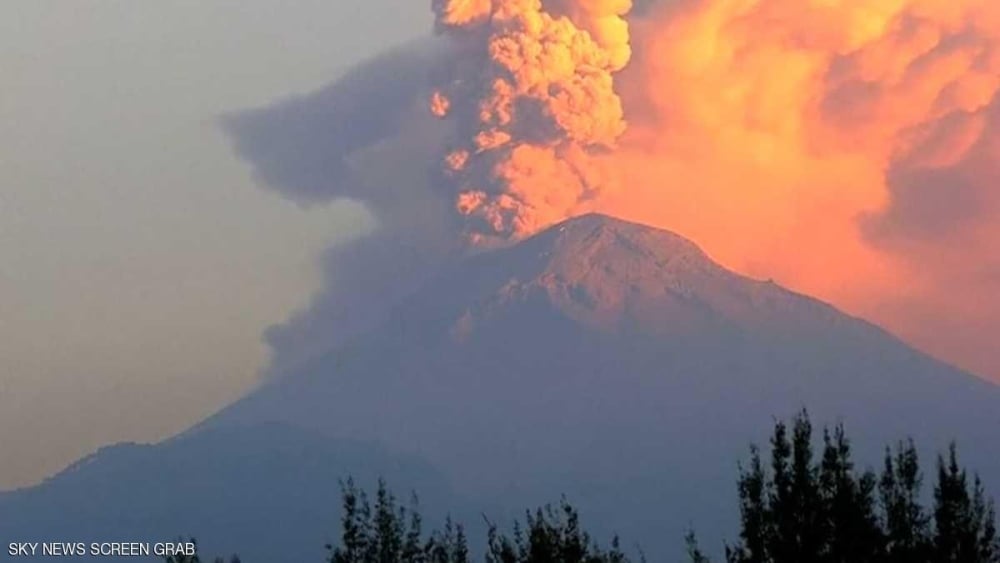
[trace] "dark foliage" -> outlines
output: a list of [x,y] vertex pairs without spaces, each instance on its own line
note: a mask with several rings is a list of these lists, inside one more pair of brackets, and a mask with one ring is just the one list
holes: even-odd
[[597,546],[580,526],[578,513],[564,498],[557,509],[550,506],[536,510],[534,514],[526,513],[525,524],[515,523],[512,538],[501,534],[496,526],[491,524],[488,538],[487,563],[533,563],[554,562],[577,563],[625,563],[629,561],[621,551],[617,537],[612,540],[611,549],[607,552]]
[[[739,540],[725,549],[726,563],[1000,563],[1000,539],[997,534],[995,509],[977,476],[971,476],[960,466],[955,445],[938,461],[931,508],[922,505],[922,475],[917,450],[911,440],[886,451],[881,473],[855,468],[850,443],[842,426],[822,431],[822,451],[815,456],[813,426],[804,410],[789,425],[777,421],[770,442],[770,456],[766,463],[757,447],[751,447],[748,463],[740,464],[737,483],[740,517]],[[380,479],[373,503],[350,479],[343,483],[340,543],[327,545],[328,563],[468,563],[472,560],[464,527],[448,518],[442,529],[425,534],[415,495],[404,508]],[[564,498],[560,504],[526,512],[523,522],[515,522],[509,535],[490,522],[484,554],[486,563],[630,563],[615,537],[607,550],[600,548],[583,528],[577,511]],[[691,532],[686,538],[689,558],[693,563],[711,563]],[[198,556],[166,558],[167,563],[200,563]],[[235,555],[229,563],[240,563]]]
[[422,519],[417,509],[417,501],[415,497],[411,500],[409,509],[400,505],[380,479],[373,508],[364,491],[360,491],[351,479],[341,484],[343,516],[341,522],[341,542],[337,545],[327,544],[328,561],[332,563],[466,563],[469,559],[469,552],[463,527],[448,519],[442,531],[434,532],[425,537],[422,531]]
[[[341,525],[341,539],[338,545],[327,545],[329,563],[469,563],[471,558],[464,527],[448,518],[442,530],[424,535],[421,526],[422,522],[415,497],[408,510],[399,506],[394,496],[388,492],[384,482],[379,482],[373,507],[363,491],[359,491],[352,480],[342,484],[343,514]],[[577,563],[628,563],[627,559],[620,549],[616,537],[610,550],[605,551],[598,547],[581,527],[578,512],[564,499],[557,508],[548,506],[526,514],[524,522],[514,523],[512,535],[503,534],[496,525],[490,524],[485,555],[486,563],[533,563],[554,562]]]
[[[790,430],[784,422],[777,422],[770,443],[770,462],[766,468],[758,449],[751,448],[749,463],[739,468],[738,489],[740,516],[739,542],[726,548],[727,563],[1000,563],[1000,552],[993,503],[987,499],[979,477],[970,478],[958,462],[956,448],[952,446],[947,459],[939,458],[932,510],[926,510],[921,503],[922,475],[914,443],[900,443],[895,450],[887,450],[881,475],[856,469],[851,458],[851,446],[842,427],[823,431],[823,449],[818,459],[814,458],[812,425],[804,411],[794,419]],[[692,533],[688,538],[689,559],[695,563],[709,562]]]

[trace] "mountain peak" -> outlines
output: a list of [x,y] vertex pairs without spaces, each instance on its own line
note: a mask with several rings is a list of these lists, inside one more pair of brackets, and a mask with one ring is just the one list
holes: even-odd
[[539,241],[547,249],[545,274],[578,283],[623,283],[641,291],[650,283],[664,282],[675,287],[683,277],[699,272],[722,271],[696,244],[671,232],[598,214],[589,214],[563,222],[540,234]]
[[[672,232],[598,214],[589,214],[566,220],[514,245],[473,256],[423,290],[404,308],[409,318],[433,318],[454,323],[451,332],[465,337],[501,318],[535,317],[544,309],[585,326],[604,331],[630,329],[663,335],[702,329],[723,324],[736,326],[779,317],[812,315],[826,306],[768,283],[753,280],[727,270],[713,261],[694,243]],[[416,311],[427,307],[419,304],[435,303],[435,311]]]
[[575,248],[614,245],[622,249],[629,249],[649,258],[651,250],[658,249],[657,254],[688,254],[704,257],[704,253],[697,245],[681,236],[666,230],[637,223],[598,213],[589,213],[563,221],[538,234],[536,238],[549,241],[558,246]]

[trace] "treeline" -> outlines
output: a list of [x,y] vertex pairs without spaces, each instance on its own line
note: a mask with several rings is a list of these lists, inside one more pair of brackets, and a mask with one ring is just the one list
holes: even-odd
[[[740,521],[739,541],[724,550],[727,563],[1000,563],[1000,553],[993,502],[987,499],[979,476],[971,476],[961,467],[953,444],[946,457],[938,456],[932,506],[924,507],[923,478],[917,452],[912,440],[887,450],[881,472],[855,469],[850,444],[841,426],[823,432],[823,448],[817,457],[813,449],[813,428],[805,411],[795,418],[790,429],[783,423],[777,423],[770,441],[770,455],[766,467],[758,449],[752,449],[749,463],[741,467],[738,482]],[[687,540],[692,563],[708,563],[692,533]]]
[[[328,563],[470,563],[472,559],[464,526],[448,517],[442,529],[425,533],[415,495],[407,507],[400,503],[380,479],[373,504],[364,491],[358,489],[352,479],[342,484],[342,517],[339,543],[326,545]],[[495,524],[489,524],[485,557],[486,563],[557,562],[600,563],[626,563],[630,560],[620,550],[617,538],[613,539],[609,550],[601,549],[581,527],[577,510],[564,500],[556,507],[548,506],[526,514],[523,522],[514,523],[512,534],[503,534]],[[198,555],[167,557],[166,563],[202,563]],[[239,557],[234,555],[229,563],[240,563]],[[213,563],[225,563],[222,558],[216,558]]]
[[[855,468],[850,443],[842,427],[822,430],[822,451],[814,452],[814,432],[808,416],[804,411],[790,423],[776,422],[766,463],[757,447],[752,448],[748,462],[740,466],[737,482],[740,527],[737,541],[724,547],[725,563],[1000,563],[1000,545],[993,502],[987,499],[982,483],[960,466],[955,447],[937,460],[935,482],[930,506],[924,507],[923,475],[915,446],[911,441],[887,450],[880,473]],[[426,533],[415,496],[404,507],[380,480],[373,501],[350,480],[342,483],[342,517],[339,543],[326,545],[328,563],[469,563],[472,558],[464,526],[448,518],[441,529]],[[506,533],[489,521],[485,547],[479,550],[487,563],[631,563],[615,536],[604,549],[583,529],[576,509],[564,500],[557,506],[547,506],[528,513]],[[710,563],[692,531],[686,538],[690,563]],[[198,563],[198,558],[168,559],[168,563]]]
[[[408,509],[400,505],[380,480],[373,505],[351,480],[342,485],[343,510],[341,542],[337,545],[327,545],[329,563],[468,563],[471,559],[464,527],[448,518],[442,529],[425,536],[415,496]],[[570,561],[585,563],[625,563],[627,559],[619,548],[617,539],[612,540],[610,550],[602,550],[581,527],[577,511],[565,500],[557,507],[548,506],[526,514],[524,522],[515,523],[511,536],[502,533],[495,524],[489,523],[485,556],[486,563],[505,563],[547,561],[552,562]]]

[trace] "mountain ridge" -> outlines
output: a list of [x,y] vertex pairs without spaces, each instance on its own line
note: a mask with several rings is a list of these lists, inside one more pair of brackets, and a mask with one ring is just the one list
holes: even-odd
[[[759,306],[779,306],[795,299],[805,299],[817,307],[833,312],[833,308],[827,304],[769,282],[753,279],[720,267],[695,243],[672,232],[598,214],[588,214],[568,220],[521,243],[512,252],[539,252],[543,261],[530,276],[531,281],[512,284],[514,288],[537,286],[545,290],[552,299],[569,308],[589,308],[620,313],[629,300],[653,301],[659,298],[687,299],[697,301],[720,313],[736,314],[740,308]],[[507,261],[503,263],[505,271],[513,270]]]
[[[383,325],[284,378],[274,379],[180,435],[143,450],[146,462],[131,462],[110,450],[80,467],[74,498],[86,498],[89,490],[104,491],[108,526],[142,517],[126,510],[128,499],[144,495],[142,476],[154,459],[170,468],[174,457],[230,451],[271,468],[228,484],[240,466],[217,459],[198,491],[207,496],[200,538],[216,533],[240,540],[225,526],[227,509],[268,487],[284,488],[265,498],[286,510],[290,497],[313,519],[327,510],[302,494],[310,487],[322,492],[326,503],[349,467],[394,474],[403,490],[429,481],[404,468],[425,465],[442,474],[434,496],[450,507],[491,506],[506,514],[568,495],[598,532],[617,533],[642,544],[654,561],[678,555],[684,532],[693,524],[710,543],[735,530],[733,478],[750,442],[762,443],[773,420],[807,407],[819,424],[844,422],[855,439],[861,465],[877,465],[884,446],[911,435],[930,454],[957,438],[969,466],[979,470],[995,491],[1000,484],[1000,447],[992,434],[1000,421],[1000,388],[922,354],[873,324],[843,314],[821,301],[723,269],[696,245],[675,234],[599,215],[587,215],[564,222],[514,245],[472,256],[441,272],[398,304]],[[0,499],[0,524],[27,506],[52,527],[73,531],[73,522],[58,520],[67,506],[31,504],[48,485]],[[292,526],[272,541],[320,546],[331,538],[315,536],[316,524],[302,521],[298,536]],[[94,486],[95,474],[135,475],[120,493]],[[160,526],[182,534],[176,510],[149,508]],[[241,553],[267,552],[267,536],[248,532]],[[161,485],[168,491],[191,491],[184,476],[165,471]],[[253,530],[269,530],[275,516],[242,514]],[[346,443],[371,445],[348,456],[365,461],[351,465],[336,450]],[[307,483],[294,482],[298,463],[312,468]],[[322,481],[317,463],[333,463]],[[266,481],[268,475],[282,475],[278,486]],[[323,449],[323,456],[310,456],[309,449]]]

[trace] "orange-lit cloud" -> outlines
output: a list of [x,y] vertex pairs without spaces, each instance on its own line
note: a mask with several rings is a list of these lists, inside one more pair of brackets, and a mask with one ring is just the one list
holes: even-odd
[[[630,129],[614,157],[626,187],[597,207],[686,233],[731,267],[756,275],[773,277],[797,289],[825,298],[885,325],[927,349],[973,369],[1000,377],[1000,361],[983,329],[1000,332],[1000,229],[1000,171],[998,164],[997,94],[1000,89],[1000,7],[986,1],[925,1],[716,0],[665,3],[633,28],[636,61],[618,83],[626,99]],[[951,324],[948,337],[938,333],[945,322]]]
[[[878,321],[929,350],[968,367],[1000,377],[1000,359],[984,335],[1000,333],[1000,68],[1000,6],[989,0],[667,0],[649,3],[625,24],[631,1],[522,1],[438,2],[439,24],[463,29],[462,41],[479,41],[492,60],[477,78],[484,89],[448,95],[451,107],[472,100],[481,111],[469,144],[447,159],[459,173],[458,209],[486,220],[478,228],[516,238],[583,211],[601,211],[671,229],[693,238],[729,267],[757,276],[772,278]],[[550,95],[552,83],[583,88],[558,104]],[[494,154],[485,168],[475,169],[478,156]],[[949,325],[947,337],[935,328]],[[538,124],[550,129],[539,137]]]
[[591,154],[612,149],[625,129],[622,103],[614,89],[613,73],[624,67],[630,58],[628,26],[622,17],[632,8],[630,0],[566,0],[543,7],[542,0],[495,0],[482,2],[453,0],[434,2],[438,27],[457,41],[466,57],[459,60],[451,80],[431,95],[431,110],[436,116],[454,119],[460,125],[452,148],[443,159],[447,171],[458,183],[457,210],[472,220],[473,235],[523,236],[573,214],[576,204],[600,188],[606,176],[596,166]]

